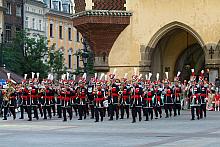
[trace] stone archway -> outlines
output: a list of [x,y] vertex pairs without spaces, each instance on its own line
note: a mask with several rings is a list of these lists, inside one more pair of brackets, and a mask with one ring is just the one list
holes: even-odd
[[[173,22],[171,23],[166,25],[156,32],[150,41],[147,47],[145,48],[141,47],[141,60],[140,65],[141,63],[142,68],[140,68],[140,73],[153,72],[154,75],[158,72],[162,74],[166,71],[170,72],[170,76],[171,80],[175,75],[177,71],[176,72],[178,63],[177,65],[178,60],[184,52],[184,51],[188,49],[190,45],[196,44],[200,47],[198,49],[203,53],[204,61],[205,64],[205,58],[206,52],[205,45],[199,34],[190,27],[182,23],[178,22]],[[184,64],[183,60],[180,64]],[[200,70],[199,67],[198,70]]]

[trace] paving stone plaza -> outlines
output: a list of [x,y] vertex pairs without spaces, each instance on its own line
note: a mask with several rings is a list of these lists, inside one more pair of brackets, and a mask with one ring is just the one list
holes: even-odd
[[128,146],[132,147],[135,146],[139,147],[152,146],[189,146],[193,147],[200,146],[219,146],[220,140],[220,112],[208,112],[206,119],[197,120],[191,121],[190,111],[184,110],[180,116],[169,118],[163,118],[156,120],[148,121],[150,122],[143,121],[132,124],[130,119],[128,119],[109,121],[106,117],[103,122],[94,123],[94,120],[88,119],[80,121],[75,117],[71,121],[63,122],[55,117],[50,120],[44,120],[41,118],[38,120],[29,121],[9,118],[7,121],[0,120],[0,146],[3,147],[57,147],[68,146],[75,147],[94,146],[98,147]]

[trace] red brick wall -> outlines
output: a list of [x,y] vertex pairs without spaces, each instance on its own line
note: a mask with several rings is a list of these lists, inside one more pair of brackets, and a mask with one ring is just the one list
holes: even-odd
[[85,0],[74,0],[75,6],[75,12],[77,13],[78,12],[85,11],[85,9],[86,5]]
[[93,0],[94,3],[93,10],[126,10],[126,7],[125,9],[124,5],[126,2],[126,0]]

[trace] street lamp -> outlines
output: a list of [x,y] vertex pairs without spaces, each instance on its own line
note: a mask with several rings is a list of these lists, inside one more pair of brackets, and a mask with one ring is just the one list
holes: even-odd
[[85,38],[81,38],[81,43],[83,44],[84,48],[81,50],[83,50],[82,54],[82,58],[84,67],[84,71],[86,74],[87,70],[86,69],[88,61],[88,49],[87,51],[88,46],[87,42]]

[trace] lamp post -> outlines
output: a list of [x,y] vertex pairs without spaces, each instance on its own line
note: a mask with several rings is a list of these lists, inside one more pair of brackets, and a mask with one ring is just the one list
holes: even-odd
[[[1,36],[1,65],[0,65],[2,68],[3,64],[3,32],[2,28],[0,28]],[[2,31],[1,32],[1,30],[2,30]]]
[[88,56],[88,49],[87,51],[88,46],[87,42],[85,38],[81,38],[81,41],[83,45],[83,49],[81,50],[83,50],[82,54],[82,58],[84,67],[84,71],[86,74],[87,70]]

